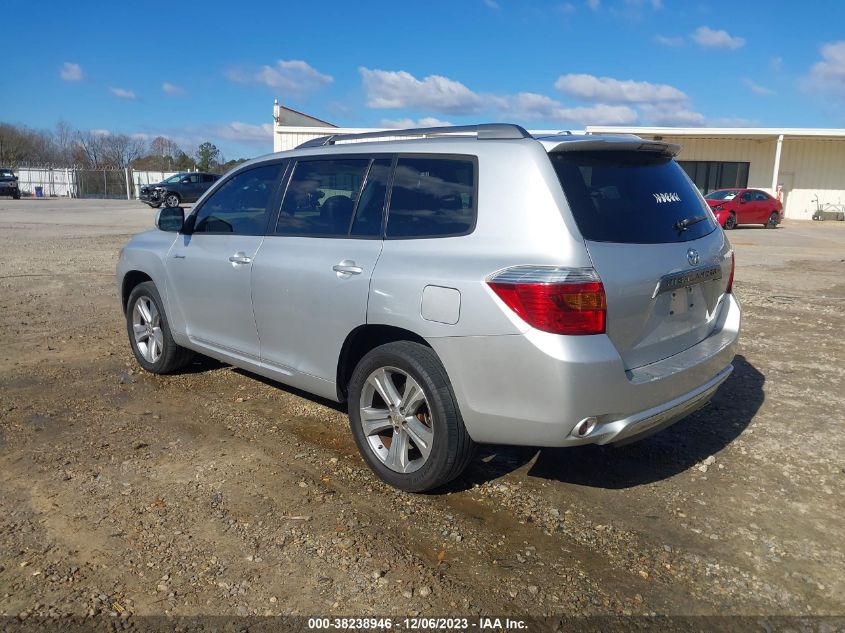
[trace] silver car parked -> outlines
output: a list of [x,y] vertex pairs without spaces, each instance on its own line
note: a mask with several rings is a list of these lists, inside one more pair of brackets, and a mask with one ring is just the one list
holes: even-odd
[[255,159],[228,173],[203,196],[186,218],[181,208],[160,210],[155,229],[137,235],[124,247],[116,271],[131,347],[141,367],[153,373],[175,372],[198,352],[317,395],[348,404],[352,434],[366,462],[385,481],[406,491],[425,491],[454,479],[466,468],[476,443],[562,446],[627,441],[658,430],[703,406],[729,374],[740,327],[740,306],[731,291],[734,261],[731,246],[699,192],[674,160],[679,146],[632,137],[562,135],[535,139],[516,125],[499,124],[324,137],[290,151]]

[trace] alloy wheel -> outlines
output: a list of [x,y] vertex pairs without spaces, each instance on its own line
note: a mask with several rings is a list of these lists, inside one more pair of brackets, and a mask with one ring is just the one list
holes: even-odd
[[363,386],[359,403],[361,424],[368,446],[376,457],[391,470],[401,473],[409,473],[419,470],[426,462],[430,456],[434,437],[433,422],[428,401],[422,388],[416,380],[406,372],[394,367],[381,367],[370,374]]
[[152,364],[156,363],[163,353],[164,341],[159,310],[151,298],[147,296],[141,296],[135,303],[132,314],[132,327],[134,339],[137,349],[146,361]]

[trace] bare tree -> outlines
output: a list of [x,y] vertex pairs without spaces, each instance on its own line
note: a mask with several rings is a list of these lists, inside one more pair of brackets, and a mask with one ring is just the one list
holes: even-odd
[[134,160],[145,154],[147,149],[145,141],[141,138],[124,134],[110,134],[103,137],[103,152],[105,163],[110,166],[125,168]]

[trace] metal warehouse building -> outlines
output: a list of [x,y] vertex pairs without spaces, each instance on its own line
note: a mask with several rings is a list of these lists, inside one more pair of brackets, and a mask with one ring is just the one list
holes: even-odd
[[[810,219],[819,206],[845,204],[845,129],[777,128],[700,128],[588,126],[585,133],[634,134],[649,139],[664,140],[682,145],[678,160],[703,194],[720,188],[747,187],[760,189],[781,197],[787,218]],[[341,128],[275,103],[274,108],[274,152],[291,149],[308,140],[329,134],[367,132],[377,130],[358,128]],[[534,135],[554,134],[557,130],[530,130]]]

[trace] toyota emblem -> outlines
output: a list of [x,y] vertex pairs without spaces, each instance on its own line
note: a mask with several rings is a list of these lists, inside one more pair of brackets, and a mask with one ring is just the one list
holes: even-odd
[[687,250],[687,259],[690,266],[695,266],[699,264],[700,258],[698,251],[695,249],[691,248]]

